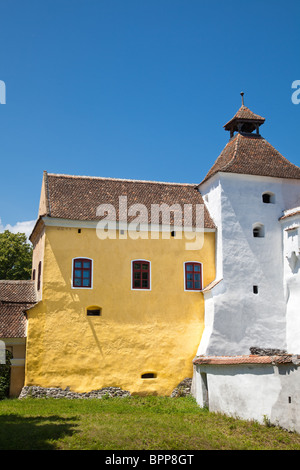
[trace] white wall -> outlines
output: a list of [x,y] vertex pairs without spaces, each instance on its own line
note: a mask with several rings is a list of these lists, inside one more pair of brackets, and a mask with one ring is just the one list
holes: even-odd
[[[247,175],[220,173],[200,187],[201,193],[213,219],[217,226],[217,279],[223,278],[222,292],[218,286],[211,291],[213,306],[210,299],[209,312],[213,325],[209,340],[204,333],[206,345],[202,342],[199,349],[202,354],[217,355],[248,354],[251,346],[257,347],[286,349],[286,301],[283,283],[283,250],[282,229],[279,220],[284,210],[296,205],[299,198],[299,181]],[[254,238],[252,230],[255,223],[264,224],[265,238]],[[274,193],[276,202],[268,204],[262,203],[262,194],[267,191]],[[253,293],[253,285],[258,286],[258,294]]]
[[283,239],[284,245],[283,253],[284,271],[284,281],[285,295],[287,307],[286,312],[286,326],[287,348],[290,353],[295,354],[300,353],[300,227],[300,214],[282,220]]
[[220,412],[233,417],[248,420],[254,420],[262,424],[268,421],[272,424],[281,426],[291,431],[300,432],[300,409],[299,405],[300,391],[300,370],[292,364],[276,366],[271,364],[251,365],[240,364],[238,365],[206,365],[196,366],[196,371],[194,375],[196,401],[201,407],[205,406],[202,393],[207,394],[202,382],[206,382],[208,397],[208,409],[213,412]]

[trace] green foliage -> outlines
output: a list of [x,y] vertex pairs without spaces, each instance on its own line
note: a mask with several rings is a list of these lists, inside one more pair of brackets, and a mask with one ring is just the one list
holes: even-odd
[[7,350],[6,351],[6,360],[5,364],[0,364],[0,400],[1,400],[8,397],[9,393],[10,379],[10,366],[11,364],[10,359],[12,358],[12,354]]
[[101,399],[77,399],[31,398],[2,400],[0,407],[0,450],[115,450],[169,450],[178,450],[184,454],[193,454],[193,450],[300,450],[300,435],[275,427],[270,427],[254,422],[240,420],[201,409],[192,397],[181,397],[177,398],[153,396],[132,396],[132,397]]
[[0,279],[11,280],[26,280],[31,278],[32,254],[32,246],[27,241],[26,235],[23,233],[14,234],[6,230],[2,233],[0,233]]

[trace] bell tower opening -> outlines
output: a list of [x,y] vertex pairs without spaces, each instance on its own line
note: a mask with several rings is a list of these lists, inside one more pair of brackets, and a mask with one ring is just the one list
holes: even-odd
[[235,115],[229,122],[225,124],[224,129],[230,131],[230,138],[232,138],[235,132],[246,134],[252,133],[256,130],[256,135],[260,136],[259,127],[265,122],[265,118],[253,113],[251,110],[244,105],[244,92],[241,92],[242,101],[242,105],[238,111]]

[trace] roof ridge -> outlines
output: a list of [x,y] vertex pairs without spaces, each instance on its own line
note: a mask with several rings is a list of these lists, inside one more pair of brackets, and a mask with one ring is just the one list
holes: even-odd
[[6,280],[2,279],[1,278],[0,283],[13,284],[19,284],[17,283],[22,284],[20,283],[25,284],[30,284],[35,282],[32,280]]
[[173,182],[155,181],[149,180],[127,179],[123,178],[103,177],[92,176],[80,175],[56,174],[57,173],[47,173],[48,176],[63,177],[67,178],[90,179],[114,181],[125,182],[147,183],[154,184],[174,185],[183,186],[197,186],[197,183],[185,183]]

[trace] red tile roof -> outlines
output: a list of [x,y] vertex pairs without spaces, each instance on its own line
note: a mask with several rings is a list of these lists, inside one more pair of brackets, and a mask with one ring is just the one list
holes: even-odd
[[25,310],[33,306],[36,302],[35,289],[33,281],[22,281],[0,280],[0,337],[5,338],[22,338],[26,337],[26,319],[24,313]]
[[194,359],[192,363],[200,365],[202,364],[213,365],[225,365],[248,364],[263,364],[298,363],[300,362],[300,356],[296,356],[289,354],[283,354],[270,356],[266,355],[253,355],[249,355],[227,356],[199,356]]
[[254,113],[248,108],[246,106],[242,105],[233,118],[224,125],[225,130],[230,130],[234,124],[238,121],[251,121],[256,122],[260,124],[262,124],[265,122],[265,118],[262,117]]
[[266,176],[284,178],[300,179],[300,168],[290,162],[284,157],[269,143],[262,137],[256,134],[247,134],[237,133],[227,144],[219,156],[216,161],[203,180],[202,183],[206,181],[215,174],[219,172]]
[[[193,207],[193,225],[196,219],[195,215],[196,204],[203,204],[202,196],[194,184],[167,183],[161,182],[146,181],[119,179],[95,177],[63,175],[44,172],[46,205],[47,209],[44,214],[38,215],[47,215],[54,218],[60,218],[74,220],[100,220],[102,217],[97,216],[97,207],[101,204],[112,204],[116,211],[116,219],[120,221],[119,206],[119,196],[127,196],[127,206],[128,208],[134,204],[142,204],[148,209],[148,223],[151,223],[151,204],[156,204],[160,205],[164,203],[170,206],[175,204],[179,204],[183,215],[183,210],[184,204],[191,204]],[[214,229],[215,226],[205,206],[204,207],[204,223],[205,227]],[[136,214],[130,218],[128,215],[128,222],[135,219],[137,215]],[[172,211],[170,223],[175,222]]]
[[35,303],[36,297],[34,285],[34,281],[28,280],[0,280],[0,301],[11,302],[18,302]]
[[295,208],[294,210],[289,210],[285,211],[284,215],[280,217],[279,221],[280,220],[281,220],[298,215],[300,214],[300,212],[299,208]]

